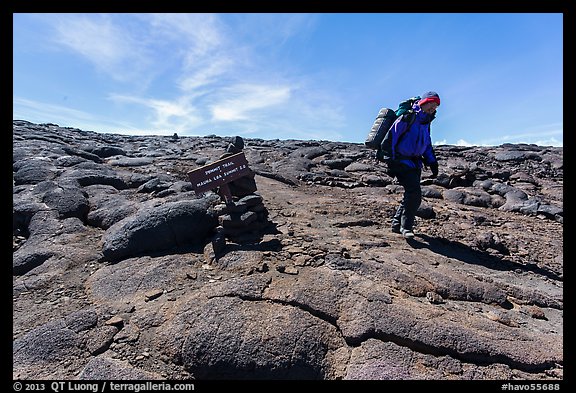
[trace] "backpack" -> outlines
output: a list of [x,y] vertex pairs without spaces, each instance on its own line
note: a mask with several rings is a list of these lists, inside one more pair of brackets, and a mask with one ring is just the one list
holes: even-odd
[[398,117],[402,116],[404,121],[408,122],[410,126],[414,120],[414,114],[411,108],[414,103],[420,99],[420,97],[416,96],[401,102],[396,111],[389,108],[382,108],[379,112],[367,137],[364,143],[366,147],[377,151],[377,158],[381,160],[381,156],[391,156],[391,138],[389,130]]
[[[377,150],[376,155],[376,159],[379,161],[387,161],[393,159],[392,148],[392,134],[389,129],[385,134],[382,140],[380,145]],[[412,110],[408,112],[403,114],[397,117],[402,119],[399,121],[404,121],[408,123],[407,128],[411,126],[415,119],[415,114]],[[398,143],[402,138],[405,134],[404,132],[400,137],[397,142]]]

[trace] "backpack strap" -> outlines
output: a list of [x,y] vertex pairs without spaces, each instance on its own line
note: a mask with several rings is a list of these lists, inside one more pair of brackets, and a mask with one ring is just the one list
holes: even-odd
[[[413,110],[409,110],[402,114],[401,117],[400,121],[404,121],[404,122],[408,123],[407,126],[406,131],[401,135],[400,136],[396,142],[396,145],[398,145],[414,122],[416,118],[416,114]],[[409,157],[403,156],[399,154],[396,154],[395,157],[396,160],[408,159],[412,159],[414,157]]]
[[413,110],[409,110],[401,115],[402,118],[401,121],[404,121],[408,123],[408,129],[414,123],[416,116],[415,112]]

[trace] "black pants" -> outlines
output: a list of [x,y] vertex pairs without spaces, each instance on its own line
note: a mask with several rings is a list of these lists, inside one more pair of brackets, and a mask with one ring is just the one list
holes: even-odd
[[389,165],[389,175],[396,177],[404,189],[404,193],[403,198],[392,220],[392,227],[412,230],[415,220],[416,213],[421,203],[422,195],[420,183],[421,177],[421,168],[412,168],[399,162],[390,162]]

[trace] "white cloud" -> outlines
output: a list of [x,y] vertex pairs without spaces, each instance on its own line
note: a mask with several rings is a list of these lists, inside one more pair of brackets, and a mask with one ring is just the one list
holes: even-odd
[[[541,146],[550,146],[563,147],[563,141],[562,137],[563,133],[562,128],[545,131],[537,131],[514,134],[507,134],[492,138],[479,140],[472,142],[463,139],[459,139],[453,144],[457,146],[498,146],[506,143],[515,144],[523,143],[528,144],[535,144]],[[445,138],[444,140],[434,142],[435,145],[446,144],[450,144]],[[542,126],[543,128],[550,127],[556,127],[559,125],[555,124],[556,125]]]
[[218,77],[225,74],[232,66],[234,64],[232,60],[225,58],[213,58],[215,59],[210,59],[200,62],[196,66],[194,70],[190,69],[183,72],[183,76],[177,86],[184,92],[191,92],[199,88],[219,81]]
[[[42,21],[50,26],[55,34],[46,38],[67,51],[88,61],[93,67],[79,68],[74,76],[75,81],[85,81],[86,89],[92,92],[90,114],[61,106],[40,105],[44,114],[42,122],[57,121],[52,119],[70,119],[76,127],[94,129],[96,124],[119,124],[105,118],[121,112],[124,121],[139,125],[124,127],[131,135],[135,129],[171,130],[181,133],[195,133],[213,130],[261,134],[288,138],[292,135],[322,139],[339,138],[336,130],[345,127],[342,105],[338,105],[339,95],[318,87],[317,78],[292,68],[289,63],[275,61],[281,46],[296,37],[303,38],[314,26],[317,16],[302,14],[56,14],[48,15],[38,14]],[[98,98],[115,80],[126,83],[112,87],[116,93],[108,93],[107,98],[117,104],[130,104],[120,112],[121,105],[106,107],[106,101]],[[98,79],[98,92],[94,94],[92,69],[96,69],[111,80]],[[31,107],[23,119],[32,121]]]
[[249,119],[253,111],[281,104],[287,101],[290,97],[291,89],[287,86],[259,85],[250,85],[246,84],[228,87],[222,90],[224,98],[217,103],[211,106],[212,118],[215,121],[232,121]]
[[182,48],[184,57],[190,57],[191,63],[195,62],[195,58],[215,51],[226,40],[221,32],[221,27],[217,15],[209,14],[169,13],[165,14],[145,14],[141,15],[141,19],[149,23],[152,29],[147,34],[166,44],[174,45],[178,48]]
[[28,99],[13,97],[13,118],[25,120],[33,122],[44,122],[48,121],[53,122],[58,120],[56,119],[67,119],[69,118],[81,120],[93,120],[93,116],[85,112],[58,105],[43,103]]
[[114,23],[113,19],[105,14],[94,15],[78,14],[66,14],[44,19],[54,28],[56,34],[51,38],[57,43],[83,57],[91,63],[100,71],[115,79],[123,81],[131,78],[149,62],[144,50],[142,37],[134,37],[126,28]]
[[563,132],[562,124],[551,124],[547,125],[539,125],[534,131],[508,134],[501,135],[494,138],[482,140],[478,145],[499,145],[505,143],[518,143],[535,144],[543,146],[549,145],[550,146],[562,146]]
[[201,63],[206,64],[210,54],[216,52],[223,42],[217,16],[209,14],[55,14],[42,19],[54,29],[53,42],[75,53],[90,62],[96,69],[114,79],[125,82],[135,82],[142,86],[166,70],[185,72]]
[[563,147],[563,140],[559,140],[553,137],[552,138],[540,140],[537,140],[533,142],[530,142],[541,146],[546,146]]
[[130,124],[114,119],[107,119],[101,116],[96,116],[86,112],[59,105],[49,104],[32,100],[14,97],[13,100],[13,119],[19,119],[29,121],[35,123],[54,123],[64,127],[74,127],[82,130],[89,131],[103,132],[132,133],[135,127]]
[[131,96],[115,94],[110,96],[111,99],[118,102],[133,103],[141,105],[153,111],[153,118],[150,122],[155,129],[166,130],[175,130],[178,132],[183,132],[201,125],[205,122],[196,109],[191,105],[188,97],[183,96],[176,100],[147,99],[136,96]]
[[474,144],[462,139],[460,139],[454,144],[457,146],[473,146],[476,144]]

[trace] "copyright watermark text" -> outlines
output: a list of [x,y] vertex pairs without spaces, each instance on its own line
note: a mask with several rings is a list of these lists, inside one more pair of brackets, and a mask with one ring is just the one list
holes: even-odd
[[67,392],[90,392],[94,393],[115,392],[126,392],[137,393],[147,391],[160,391],[187,392],[194,391],[195,387],[193,383],[178,383],[156,382],[149,381],[143,382],[124,382],[102,381],[97,382],[77,381],[32,382],[16,381],[13,384],[13,391],[18,392],[52,392],[56,393]]

